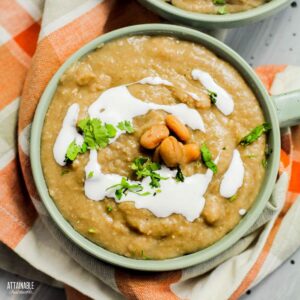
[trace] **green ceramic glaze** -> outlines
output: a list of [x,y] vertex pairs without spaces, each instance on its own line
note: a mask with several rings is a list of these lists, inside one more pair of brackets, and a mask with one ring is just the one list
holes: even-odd
[[[74,243],[89,253],[102,260],[113,264],[133,269],[152,271],[157,271],[170,270],[188,267],[208,260],[226,250],[242,237],[256,220],[265,206],[270,196],[275,183],[276,178],[279,165],[280,141],[279,123],[275,107],[262,84],[250,66],[236,53],[228,47],[216,39],[195,30],[172,25],[153,24],[128,27],[117,30],[104,35],[94,40],[83,47],[68,59],[59,69],[50,81],[41,98],[34,117],[31,134],[30,153],[31,163],[34,180],[40,196],[46,208],[56,224],[65,234]],[[40,156],[40,150],[41,136],[45,115],[61,76],[70,65],[84,55],[93,50],[98,46],[117,38],[133,35],[163,35],[174,36],[180,39],[191,41],[199,43],[208,48],[227,61],[239,71],[256,95],[260,103],[267,121],[271,123],[273,130],[269,133],[268,142],[274,150],[269,159],[267,173],[261,190],[252,208],[236,227],[229,233],[219,241],[213,245],[205,249],[195,253],[172,259],[160,260],[137,260],[121,256],[108,251],[88,240],[75,231],[69,223],[62,216],[53,201],[49,195],[42,171]],[[287,119],[291,116],[283,115],[281,121],[286,117]]]
[[156,13],[167,20],[177,23],[186,25],[197,28],[224,28],[239,27],[250,23],[257,22],[270,16],[278,12],[289,4],[290,0],[271,0],[265,4],[247,11],[232,14],[222,15],[201,14],[201,13],[190,12],[176,7],[162,0],[138,0],[139,2],[150,10]]
[[300,92],[299,90],[288,93],[272,96],[272,98],[275,103],[276,108],[280,125],[280,127],[283,127],[292,126],[300,123]]

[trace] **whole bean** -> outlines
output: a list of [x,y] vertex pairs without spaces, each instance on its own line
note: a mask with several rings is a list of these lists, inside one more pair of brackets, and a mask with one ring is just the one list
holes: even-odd
[[160,149],[159,151],[160,155],[164,162],[168,167],[174,167],[176,166],[182,161],[183,157],[183,145],[179,142],[178,142],[176,138],[172,136],[170,136],[165,139],[164,139],[160,145]]
[[166,124],[170,130],[174,132],[174,133],[181,141],[185,142],[190,138],[190,134],[188,129],[179,119],[172,115],[168,115],[166,118]]
[[187,144],[183,146],[183,160],[182,162],[186,164],[196,160],[199,159],[200,155],[200,150],[198,145],[194,144]]
[[213,225],[214,224],[222,217],[224,208],[223,209],[223,205],[214,197],[210,197],[212,198],[207,199],[205,205],[202,215],[206,223]]
[[160,161],[160,155],[159,150],[160,152],[160,146],[156,147],[156,148],[154,152],[152,160],[155,162],[159,163]]
[[157,147],[165,138],[169,136],[169,129],[164,125],[154,125],[149,129],[144,132],[140,139],[140,143],[144,148],[149,149],[153,149]]

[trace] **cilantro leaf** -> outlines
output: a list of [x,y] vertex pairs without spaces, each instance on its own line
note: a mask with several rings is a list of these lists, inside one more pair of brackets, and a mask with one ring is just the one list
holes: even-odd
[[144,250],[141,250],[141,257],[146,260],[149,260],[150,258],[144,254]]
[[225,5],[221,7],[220,7],[217,12],[217,14],[222,15],[224,15],[228,13],[226,5]]
[[74,140],[68,147],[66,154],[66,158],[71,161],[74,161],[79,153],[80,149],[80,148],[75,142]]
[[267,144],[266,146],[265,153],[266,158],[267,158],[273,153],[273,149]]
[[237,198],[237,194],[235,194],[227,200],[231,201],[229,202],[234,202]]
[[151,162],[150,158],[144,157],[139,157],[135,159],[131,165],[131,169],[134,170],[138,180],[149,176],[151,180],[150,185],[152,188],[156,188],[160,187],[160,180],[164,180],[168,178],[166,178],[161,176],[158,172],[154,172],[161,169],[161,167],[159,163]]
[[202,157],[202,160],[206,167],[212,170],[215,175],[217,172],[217,167],[215,163],[213,162],[211,153],[206,145],[207,144],[203,144],[200,149]]
[[87,178],[92,178],[94,175],[94,171],[90,171],[87,176]]
[[151,194],[148,192],[141,193],[142,190],[143,192],[143,187],[139,184],[130,184],[125,177],[122,177],[121,182],[118,184],[113,185],[107,188],[106,190],[113,189],[115,189],[115,195],[118,200],[119,200],[125,195],[129,192],[131,192],[137,194],[141,196],[145,196]]
[[178,165],[177,170],[177,172],[175,178],[176,181],[179,182],[184,182],[185,179],[181,169]]
[[269,148],[269,146],[267,143],[265,151],[265,156],[262,160],[262,164],[264,168],[267,168],[268,164],[268,159],[271,154],[272,154],[273,150],[270,146]]
[[111,124],[105,124],[105,129],[106,127],[107,133],[109,138],[114,138],[116,135],[117,131],[115,127]]
[[88,150],[87,146],[88,145],[84,142],[81,147],[80,152],[82,154],[86,152]]
[[212,104],[216,104],[217,100],[217,93],[210,90],[207,90],[208,94]]
[[75,160],[79,153],[85,153],[87,151],[86,144],[85,146],[84,142],[82,146],[77,145],[75,141],[72,141],[68,147],[65,158],[65,162],[70,163],[71,163]]
[[69,173],[71,171],[68,169],[63,168],[61,172],[61,174],[62,176]]
[[83,133],[84,137],[84,144],[85,142],[87,148],[92,149],[105,148],[108,144],[110,139],[115,137],[117,132],[116,128],[111,124],[102,124],[102,120],[93,118],[95,119],[85,118],[87,119],[80,120],[77,125],[80,131]]
[[266,133],[271,130],[271,125],[268,123],[263,123],[263,124],[256,127],[247,135],[241,139],[242,140],[238,143],[243,146],[244,146],[252,144],[254,141],[258,140],[259,137],[262,136],[263,133]]
[[226,0],[212,0],[213,2],[213,4],[218,5],[222,5],[226,4]]
[[133,127],[130,121],[125,121],[127,120],[120,122],[119,122],[117,126],[118,129],[119,127],[119,129],[128,133],[133,133],[134,131]]

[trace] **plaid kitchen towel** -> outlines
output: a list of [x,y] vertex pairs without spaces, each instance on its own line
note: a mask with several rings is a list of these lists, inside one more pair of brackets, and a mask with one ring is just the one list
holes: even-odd
[[[193,267],[178,271],[155,273],[137,272],[114,267],[90,256],[68,241],[52,222],[39,199],[32,180],[29,157],[30,128],[34,113],[40,97],[50,78],[64,61],[75,51],[87,42],[108,31],[124,26],[140,23],[159,22],[158,18],[142,8],[133,0],[0,0],[0,241],[35,268],[51,277],[54,284],[64,283],[69,299],[86,298],[82,294],[95,299],[202,299],[237,299],[247,289],[255,285],[276,268],[300,246],[300,126],[287,129],[282,133],[282,142],[280,176],[268,205],[257,222],[243,238],[227,251],[209,261]],[[272,95],[300,87],[300,68],[291,66],[261,66],[256,71]],[[17,273],[17,265],[13,269]],[[214,288],[217,281],[218,289]]]

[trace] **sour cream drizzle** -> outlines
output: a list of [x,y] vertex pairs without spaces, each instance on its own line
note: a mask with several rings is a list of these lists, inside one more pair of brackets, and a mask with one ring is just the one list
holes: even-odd
[[197,101],[201,101],[201,99],[197,94],[192,92],[188,92],[187,94],[193,98],[193,99]]
[[65,161],[65,157],[68,148],[70,144],[74,141],[79,146],[81,146],[83,142],[83,137],[77,132],[76,127],[79,111],[79,104],[75,103],[70,106],[64,119],[62,127],[56,139],[53,149],[53,154],[56,161],[59,165],[63,166],[67,163]]
[[[116,126],[120,122],[125,120],[132,121],[133,118],[137,116],[146,114],[150,110],[163,110],[174,115],[185,124],[195,130],[197,129],[204,132],[205,130],[204,124],[200,114],[194,109],[189,108],[186,104],[162,105],[149,102],[145,102],[131,95],[126,85],[122,85],[104,91],[99,97],[88,109],[89,116],[92,118],[97,118],[106,123],[110,123]],[[139,83],[146,84],[164,84],[169,83],[162,79],[157,77],[153,78],[149,77],[139,81]],[[122,133],[119,131],[116,138]]]
[[[193,129],[197,129],[205,131],[204,124],[200,114],[196,110],[189,108],[186,104],[164,105],[160,105],[153,103],[145,102],[131,95],[126,85],[122,85],[107,90],[101,94],[98,98],[88,109],[89,116],[92,118],[99,118],[105,123],[109,123],[115,126],[117,126],[119,122],[126,120],[131,121],[136,116],[145,114],[150,110],[163,110],[176,116],[185,124],[189,126]],[[76,127],[79,111],[79,104],[73,103],[69,108],[63,122],[63,125],[55,142],[53,150],[54,157],[57,163],[62,166],[66,165],[65,158],[68,147],[74,140],[77,145],[81,146],[83,142],[83,137],[77,132]],[[159,77],[147,77],[133,84],[140,83],[140,84],[163,85],[171,86],[172,83]],[[114,142],[122,133],[122,131],[117,131],[115,138],[110,140],[110,143]]]
[[244,177],[244,171],[245,173],[244,167],[239,151],[235,149],[233,152],[233,156],[229,167],[225,173],[221,182],[220,189],[220,193],[223,197],[228,198],[229,198],[235,195],[240,187],[242,186]]
[[143,192],[150,192],[150,195],[142,196],[129,192],[119,200],[115,196],[115,189],[107,189],[108,187],[121,182],[122,176],[115,174],[102,174],[100,165],[97,160],[97,152],[91,149],[89,161],[85,169],[86,175],[93,171],[93,177],[86,178],[84,188],[86,196],[91,199],[98,201],[107,197],[114,198],[117,203],[128,201],[134,202],[135,207],[139,209],[144,208],[150,210],[156,217],[167,217],[174,213],[183,215],[187,220],[191,222],[198,218],[202,211],[205,203],[204,195],[213,176],[213,173],[209,168],[205,174],[195,174],[185,178],[185,182],[176,182],[174,179],[176,172],[164,167],[157,172],[164,177],[169,179],[160,181],[161,185],[160,190],[154,197],[153,193],[156,191],[149,187],[150,178],[145,178],[141,181],[129,181],[130,184],[140,184],[143,188]]
[[147,77],[137,82],[138,83],[142,84],[159,85],[173,86],[174,85],[170,82],[166,80],[156,76],[157,77]]
[[[119,200],[115,197],[115,189],[107,189],[110,187],[121,182],[122,176],[115,174],[103,174],[97,159],[97,150],[91,150],[89,161],[85,168],[86,179],[84,185],[84,190],[87,197],[96,201],[102,200],[106,197],[114,198],[116,202],[132,201],[137,209],[146,208],[158,217],[166,217],[174,213],[181,214],[190,222],[194,221],[202,212],[205,202],[204,195],[213,177],[213,173],[209,168],[205,174],[195,174],[185,178],[185,182],[176,182],[174,179],[176,172],[164,166],[157,172],[168,180],[161,180],[160,192],[153,195],[155,191],[149,187],[150,178],[145,178],[141,181],[129,181],[130,184],[141,184],[144,192],[150,192],[150,195],[142,196],[129,192]],[[206,131],[200,114],[194,109],[189,108],[186,104],[162,105],[143,101],[131,95],[127,87],[132,84],[127,84],[109,89],[102,93],[95,102],[90,105],[88,111],[89,117],[101,119],[105,123],[109,123],[115,126],[120,122],[126,120],[131,121],[134,117],[145,114],[150,110],[163,110],[174,115],[191,128]],[[77,132],[76,127],[79,111],[79,104],[75,103],[70,106],[64,119],[63,124],[54,145],[53,152],[56,162],[61,165],[65,165],[65,155],[70,144],[74,141],[77,145],[81,146],[83,142],[83,136]],[[225,174],[221,184],[220,193],[225,197],[232,197],[243,183],[244,169],[238,150],[234,150],[233,158],[229,168]],[[216,85],[210,75],[199,70],[194,70],[192,75],[194,79],[203,81],[203,85],[207,88],[218,93],[217,107],[225,114],[229,114],[228,105],[233,111],[233,104],[231,97],[220,87]],[[172,83],[159,77],[148,77],[134,83],[172,86]],[[109,142],[112,143],[122,132],[118,131],[116,137]]]
[[230,94],[221,87],[218,85],[216,83],[209,73],[203,71],[198,69],[194,69],[192,72],[192,77],[194,80],[198,80],[206,89],[216,93],[217,94],[216,98],[216,102],[215,104],[218,109],[226,116],[232,113],[234,109],[234,103],[232,98]]

